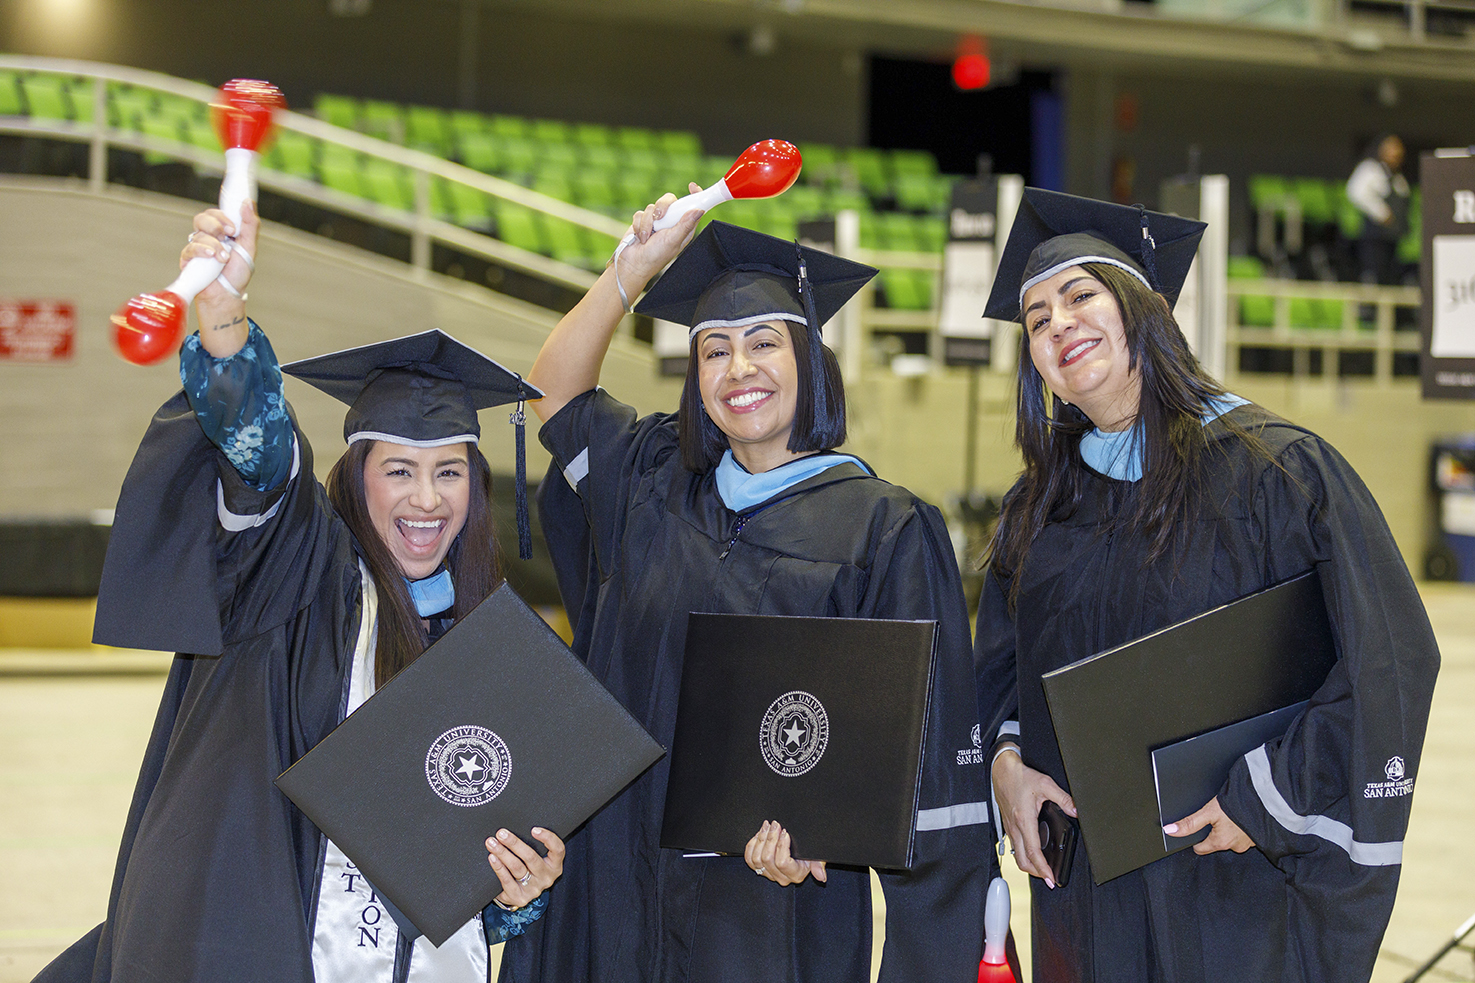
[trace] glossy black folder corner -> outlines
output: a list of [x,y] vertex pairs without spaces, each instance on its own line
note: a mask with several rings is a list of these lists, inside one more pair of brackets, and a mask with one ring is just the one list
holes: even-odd
[[[792,833],[794,855],[837,863],[901,869],[910,868],[936,638],[936,622],[693,613],[690,617],[662,834],[662,847],[739,855],[765,819],[777,820]],[[817,733],[823,733],[823,752],[815,754]]]
[[[1152,754],[1154,750],[1309,699],[1336,662],[1335,642],[1328,621],[1318,575],[1312,571],[1131,642],[1043,675],[1042,681],[1095,882],[1099,884],[1169,855],[1162,832]],[[1216,790],[1227,776],[1227,768],[1213,784],[1211,776],[1198,776]]]
[[[360,869],[377,890],[435,945],[443,943],[502,890],[487,860],[485,838],[503,826],[526,838],[532,825],[544,826],[565,837],[663,755],[663,750],[588,671],[550,628],[505,584],[277,779],[277,785]],[[446,770],[467,769],[463,777],[497,779],[489,787],[465,796],[439,778],[435,765],[443,757]]]

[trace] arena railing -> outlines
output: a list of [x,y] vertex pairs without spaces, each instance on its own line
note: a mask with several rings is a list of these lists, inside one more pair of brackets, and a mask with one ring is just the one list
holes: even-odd
[[[1420,352],[1420,333],[1416,330],[1399,330],[1401,320],[1405,326],[1417,325],[1416,314],[1423,300],[1420,288],[1413,286],[1387,286],[1274,279],[1229,278],[1228,287],[1226,382],[1233,382],[1241,373],[1241,350],[1250,348],[1291,352],[1291,375],[1297,382],[1313,379],[1311,352],[1321,351],[1320,378],[1329,383],[1340,377],[1339,357],[1342,352],[1372,352],[1373,378],[1378,385],[1390,385],[1395,377],[1395,354]],[[1292,307],[1297,300],[1340,306],[1338,326],[1311,327],[1293,324]],[[1274,306],[1273,324],[1266,326],[1242,324],[1241,298],[1271,298]],[[1398,318],[1399,308],[1416,315]]]
[[[258,184],[264,189],[410,235],[412,266],[429,271],[434,243],[576,290],[583,291],[595,282],[595,273],[434,217],[430,181],[440,178],[609,236],[622,236],[628,224],[438,157],[370,137],[290,110],[278,115],[278,127],[405,167],[413,177],[415,207],[413,212],[399,210],[263,166],[259,169]],[[156,154],[184,162],[207,174],[223,173],[223,153],[110,125],[107,110],[107,84],[124,84],[206,104],[217,96],[213,87],[149,71],[83,61],[22,56],[0,55],[0,71],[45,73],[91,82],[91,119],[83,122],[0,115],[0,132],[89,144],[88,183],[94,193],[105,193],[108,182],[108,149]]]

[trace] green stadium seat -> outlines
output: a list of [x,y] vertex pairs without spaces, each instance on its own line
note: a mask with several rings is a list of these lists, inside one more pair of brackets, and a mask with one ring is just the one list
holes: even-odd
[[[628,169],[638,171],[652,172],[662,170],[666,165],[666,158],[652,148],[622,148],[623,154],[623,166]],[[702,169],[702,165],[698,162],[692,172],[693,174]]]
[[569,172],[561,169],[539,170],[532,184],[532,189],[560,200],[570,202],[574,200],[574,194]]
[[405,119],[406,129],[406,144],[448,158],[452,155],[453,142],[445,110],[434,107],[414,105],[407,107]]
[[455,221],[461,226],[481,231],[490,231],[495,223],[491,196],[479,190],[458,182],[445,182],[445,191],[448,195],[455,214]]
[[459,142],[459,158],[461,163],[484,173],[497,173],[502,170],[503,158],[501,152],[501,141],[487,131],[461,132]]
[[1328,188],[1329,182],[1313,178],[1298,178],[1291,182],[1292,194],[1299,203],[1303,219],[1307,223],[1318,225],[1330,225],[1335,221],[1336,212],[1334,199]]
[[563,121],[547,119],[532,120],[529,134],[532,139],[542,144],[555,144],[568,143],[572,141],[573,133],[572,127]]
[[880,227],[880,236],[885,249],[914,252],[920,251],[920,245],[917,239],[914,224],[909,214],[897,212],[878,213],[875,218]]
[[572,171],[580,166],[580,148],[570,143],[545,143],[540,148],[539,172],[546,169],[554,170]]
[[266,155],[265,164],[276,171],[316,181],[317,140],[297,132],[278,128]]
[[432,175],[430,179],[430,210],[432,217],[447,222],[454,223],[458,220],[454,202],[450,189],[451,182],[439,175]]
[[586,144],[580,147],[580,168],[599,172],[606,175],[612,174],[619,170],[623,163],[623,159],[619,150],[612,145]]
[[40,120],[71,122],[76,118],[65,77],[50,73],[32,73],[21,80],[30,117]]
[[573,125],[572,132],[573,142],[586,147],[598,146],[603,147],[612,146],[615,142],[615,131],[610,127],[601,124],[589,123],[579,123]]
[[505,138],[528,139],[532,136],[528,120],[518,116],[503,114],[494,114],[489,117],[482,117],[484,127],[497,136]]
[[223,152],[223,148],[218,135],[212,123],[208,120],[198,120],[191,118],[180,119],[187,143],[205,151]]
[[836,170],[840,159],[837,149],[830,145],[804,142],[798,145],[803,163],[801,174],[801,181],[807,184],[820,185],[827,184],[836,177]]
[[945,217],[928,215],[914,217],[914,229],[920,251],[931,253],[942,253],[946,242],[948,230]]
[[1267,211],[1273,214],[1283,212],[1288,202],[1295,197],[1291,181],[1281,176],[1260,174],[1250,176],[1248,180],[1248,190],[1251,207],[1258,211]]
[[415,211],[414,193],[408,170],[401,165],[372,157],[365,160],[359,176],[363,195],[381,206],[406,211]]
[[8,70],[0,70],[0,116],[11,116],[16,117],[25,115],[25,111],[19,73]]
[[911,175],[931,178],[937,175],[938,169],[936,158],[929,150],[893,150],[890,155],[892,171],[896,176]]
[[820,189],[810,186],[796,184],[780,197],[787,205],[791,213],[800,219],[820,218],[826,214],[825,197]]
[[550,251],[546,236],[543,230],[540,215],[527,207],[499,200],[495,206],[496,236],[511,245],[533,252],[547,255]]
[[656,138],[658,149],[668,157],[683,158],[699,158],[702,154],[702,146],[699,137],[692,131],[659,131]]
[[115,128],[136,131],[140,129],[142,118],[152,112],[154,104],[154,94],[149,90],[124,84],[109,83],[108,98],[109,124]]
[[406,124],[404,111],[398,104],[381,100],[364,99],[361,105],[361,128],[362,132],[380,139],[399,144],[404,144],[406,135]]
[[858,211],[864,214],[870,211],[870,200],[866,195],[857,191],[835,190],[827,193],[826,198],[828,208],[831,214],[844,210],[851,210]]
[[575,202],[583,207],[598,211],[611,216],[623,210],[616,207],[618,200],[612,180],[607,172],[593,170],[584,170],[573,175],[572,184]]
[[359,129],[359,101],[351,97],[320,93],[314,99],[314,109],[318,118],[333,125],[349,129]]
[[888,307],[903,310],[925,310],[931,307],[930,279],[924,279],[915,274],[928,272],[907,269],[883,268],[878,275]]
[[480,113],[466,110],[453,110],[449,112],[447,122],[453,138],[459,139],[463,134],[489,132],[489,118]]
[[628,150],[658,150],[658,135],[651,129],[640,127],[620,127],[616,132],[616,141],[618,145]]
[[325,143],[322,148],[322,157],[319,168],[322,183],[325,187],[357,197],[366,197],[359,179],[360,169],[356,154],[337,145]]
[[1395,254],[1398,261],[1405,264],[1419,264],[1422,254],[1422,214],[1421,196],[1419,188],[1415,187],[1411,189],[1408,230],[1397,244]]
[[592,251],[585,235],[586,230],[581,226],[567,220],[545,215],[543,219],[543,225],[546,232],[550,255],[555,259],[572,265],[588,268],[592,266]]
[[651,203],[659,196],[662,185],[660,175],[654,171],[626,170],[614,176],[613,185],[620,218],[626,218]]
[[94,98],[95,90],[94,86],[105,85],[104,80],[92,80],[81,78],[75,78],[69,82],[69,92],[71,96],[74,119],[77,123],[90,125],[94,119]]
[[[1260,327],[1272,327],[1275,321],[1275,301],[1273,297],[1249,295],[1240,297],[1240,313],[1239,320],[1242,325]],[[1227,274],[1230,279],[1261,279],[1265,274],[1264,264],[1257,258],[1252,256],[1230,256],[1227,262]]]
[[540,146],[531,140],[520,138],[502,138],[499,143],[499,151],[501,158],[501,173],[514,180],[523,181],[528,179],[537,166]]
[[[145,136],[177,145],[185,143],[186,139],[182,122],[176,118],[154,114],[143,116],[141,123],[141,131]],[[172,153],[152,150],[144,153],[144,161],[148,164],[161,164],[176,159]]]
[[853,170],[861,188],[874,198],[891,197],[891,176],[885,152],[874,148],[853,148],[846,153],[845,161]]

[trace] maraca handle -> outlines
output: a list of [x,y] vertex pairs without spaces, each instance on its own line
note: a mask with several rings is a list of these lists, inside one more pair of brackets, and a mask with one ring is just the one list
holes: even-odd
[[982,961],[992,964],[1003,964],[1006,960],[1006,940],[1009,928],[1010,912],[1010,900],[1007,882],[1000,876],[996,876],[989,886],[986,897],[985,926],[985,949]]
[[[256,199],[256,164],[258,156],[254,151],[242,148],[232,148],[225,151],[226,168],[219,199],[219,207],[239,232],[242,219],[242,210],[246,201]],[[175,294],[187,305],[204,289],[221,275],[225,264],[212,257],[195,257],[188,262],[178,278],[165,289]]]
[[729,190],[726,182],[724,178],[713,185],[701,191],[689,194],[673,202],[662,217],[654,222],[653,230],[658,231],[673,227],[680,222],[685,215],[694,210],[706,211],[721,203],[732,200],[733,196]]

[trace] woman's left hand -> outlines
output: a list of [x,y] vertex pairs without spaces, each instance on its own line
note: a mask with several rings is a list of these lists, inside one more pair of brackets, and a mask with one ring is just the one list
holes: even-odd
[[1186,818],[1164,826],[1164,832],[1168,835],[1178,837],[1192,835],[1206,826],[1211,826],[1212,830],[1209,836],[1192,848],[1196,854],[1203,855],[1228,850],[1242,854],[1256,845],[1247,833],[1224,813],[1216,796],[1203,807]]
[[507,908],[521,908],[538,897],[562,875],[565,844],[554,832],[535,826],[530,834],[547,848],[547,857],[540,856],[536,850],[506,829],[499,830],[495,837],[489,837],[486,841],[490,865],[497,874],[504,890],[494,899]]
[[777,822],[765,821],[758,832],[745,846],[744,857],[749,867],[759,874],[783,886],[798,884],[812,875],[817,882],[823,883],[827,881],[826,865],[824,861],[809,861],[793,858],[791,854],[791,836]]

